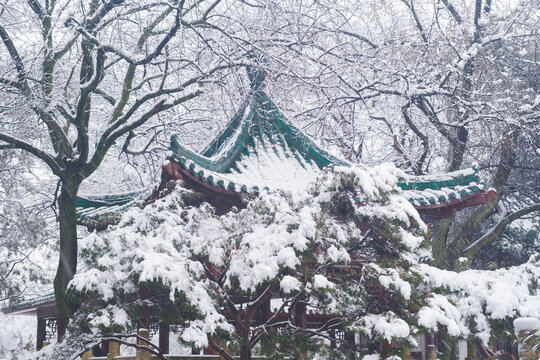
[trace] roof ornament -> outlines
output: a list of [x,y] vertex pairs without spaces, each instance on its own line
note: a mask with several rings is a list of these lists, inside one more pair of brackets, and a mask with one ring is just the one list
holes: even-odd
[[268,63],[262,54],[252,52],[247,56],[251,64],[246,66],[246,70],[250,81],[250,85],[253,92],[255,92],[263,89],[265,85],[265,79],[267,74],[266,70],[263,69]]

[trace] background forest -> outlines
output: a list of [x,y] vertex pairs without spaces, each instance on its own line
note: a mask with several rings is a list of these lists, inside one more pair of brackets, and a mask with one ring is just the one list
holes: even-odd
[[336,156],[369,166],[391,161],[404,172],[418,175],[460,170],[477,163],[482,178],[499,193],[496,200],[461,212],[454,219],[437,221],[432,230],[433,265],[443,269],[457,270],[465,256],[473,269],[493,269],[522,264],[540,250],[540,32],[540,0],[366,0],[360,1],[202,0],[140,1],[118,0],[0,0],[0,263],[0,302],[49,292],[54,280],[55,295],[66,319],[71,316],[63,298],[67,285],[77,271],[77,243],[87,230],[75,226],[75,195],[150,190],[157,184],[171,135],[177,133],[181,142],[197,151],[207,144],[237,111],[251,89],[245,66],[253,64],[266,70],[266,91],[291,121]]

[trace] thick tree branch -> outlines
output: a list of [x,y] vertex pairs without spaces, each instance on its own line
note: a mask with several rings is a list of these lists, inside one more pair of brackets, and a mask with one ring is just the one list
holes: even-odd
[[442,0],[443,3],[447,9],[459,25],[460,24],[462,23],[462,19],[460,15],[456,10],[454,6],[448,1],[450,0]]
[[59,175],[62,169],[56,162],[54,158],[45,152],[22,140],[0,132],[0,140],[3,141],[13,148],[17,148],[25,151],[35,156],[43,161],[50,167],[54,174]]
[[0,24],[0,36],[5,46],[8,51],[16,69],[19,84],[24,90],[26,94],[30,93],[30,89],[27,84],[27,76],[22,58],[20,56],[18,51],[10,37],[3,26]]
[[181,10],[185,0],[181,0],[177,8],[176,13],[175,22],[166,35],[156,47],[154,51],[145,57],[137,60],[126,54],[122,51],[110,45],[103,45],[85,28],[79,26],[77,30],[90,41],[95,45],[101,48],[106,52],[115,54],[130,64],[135,65],[144,65],[150,63],[152,60],[161,55],[162,50],[175,35],[181,24],[180,18]]
[[510,175],[513,166],[515,162],[515,147],[517,142],[518,130],[516,127],[512,127],[503,138],[501,145],[501,152],[499,166],[496,172],[493,185],[497,191],[498,195],[497,199],[481,205],[468,217],[466,222],[461,228],[454,245],[453,250],[454,258],[456,258],[469,246],[469,242],[474,236],[479,227],[492,213],[501,197],[503,196],[505,189],[505,185]]
[[232,356],[226,351],[221,347],[220,347],[214,339],[209,339],[209,343],[212,349],[214,350],[225,359],[228,360],[234,360],[236,359]]
[[368,44],[371,48],[375,49],[379,48],[379,46],[371,41],[367,38],[361,35],[348,31],[340,29],[331,29],[320,27],[315,27],[318,29],[324,31],[333,33],[334,32],[340,33],[357,39]]
[[120,123],[118,122],[110,126],[102,135],[99,141],[94,154],[91,159],[80,173],[86,177],[93,173],[101,163],[107,151],[115,142],[118,138],[140,126],[150,119],[153,116],[160,112],[164,111],[184,102],[192,99],[202,94],[202,91],[198,90],[198,91],[176,99],[172,103],[168,103],[164,100],[162,100],[155,105],[148,111],[142,115],[136,120],[122,127],[119,127]]
[[59,60],[71,49],[76,42],[80,35],[80,34],[76,33],[73,37],[62,49],[54,53],[53,57],[54,61],[58,61]]
[[[136,87],[132,89],[133,82],[137,68],[137,64],[129,64],[124,79],[120,100],[114,108],[110,123],[116,122],[123,111],[127,103],[132,92],[139,89]],[[173,8],[168,8],[160,14],[149,26],[144,29],[137,42],[138,49],[142,50],[153,30],[169,15]],[[142,80],[138,86],[142,86],[153,77],[151,76]],[[162,74],[164,82],[166,74]],[[159,90],[162,90],[162,85]]]
[[455,136],[447,129],[443,125],[439,120],[437,116],[428,105],[426,100],[422,97],[418,97],[414,99],[415,105],[419,108],[441,134],[449,141],[454,144],[456,141]]
[[463,255],[469,257],[473,257],[479,250],[493,241],[503,232],[507,225],[516,220],[526,215],[531,213],[540,211],[540,203],[537,203],[519,210],[503,218],[493,227],[486,233],[481,237],[465,249],[463,251]]
[[44,18],[45,17],[45,13],[39,2],[35,0],[27,0],[28,3],[33,12],[37,15],[41,22]]
[[429,149],[429,138],[423,133],[419,129],[414,123],[411,118],[409,113],[410,109],[410,103],[407,103],[402,109],[402,113],[406,122],[411,129],[422,141],[423,151],[419,159],[413,163],[413,169],[416,175],[423,175],[423,165],[427,156]]
[[24,89],[23,85],[19,82],[18,81],[4,78],[0,78],[0,84],[3,84],[14,88],[21,91],[24,91]]
[[417,28],[420,34],[424,44],[426,45],[428,44],[428,40],[425,34],[425,31],[421,22],[414,7],[414,0],[409,0],[411,1],[409,4],[408,0],[402,0],[403,3],[408,7],[415,22]]

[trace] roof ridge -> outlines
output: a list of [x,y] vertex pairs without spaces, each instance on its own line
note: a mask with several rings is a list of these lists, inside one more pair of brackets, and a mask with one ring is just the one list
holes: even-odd
[[173,153],[173,157],[183,164],[189,160],[202,168],[221,173],[228,173],[234,168],[236,163],[243,154],[248,155],[250,146],[254,150],[257,143],[256,138],[258,138],[264,149],[268,150],[266,144],[268,140],[274,149],[276,145],[289,148],[297,158],[299,154],[307,162],[313,162],[321,169],[331,164],[349,166],[347,162],[331,155],[321,148],[312,140],[289,121],[265,92],[259,89],[252,92],[249,99],[220,133],[201,153],[197,153],[179,143],[177,134],[172,134],[170,149]]

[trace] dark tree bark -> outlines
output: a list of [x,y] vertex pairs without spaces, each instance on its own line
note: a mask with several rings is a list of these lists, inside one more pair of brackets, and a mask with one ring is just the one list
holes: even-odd
[[73,278],[77,269],[77,238],[76,205],[76,198],[80,183],[75,175],[63,177],[60,193],[58,199],[58,208],[59,212],[58,216],[60,235],[60,251],[57,272],[54,281],[54,285],[56,304],[59,311],[59,317],[64,324],[68,324],[72,313],[66,301],[66,292],[68,284]]
[[[51,145],[42,149],[19,133],[12,134],[12,130],[0,131],[0,149],[21,149],[43,161],[60,180],[61,186],[57,200],[59,229],[59,261],[54,283],[55,296],[62,324],[68,325],[72,312],[66,301],[66,290],[77,270],[77,239],[76,198],[81,182],[98,169],[110,148],[122,137],[143,125],[154,116],[200,95],[202,91],[196,88],[199,81],[221,70],[246,65],[242,63],[221,64],[195,74],[190,73],[185,81],[174,86],[165,82],[169,74],[161,69],[159,61],[169,59],[163,53],[167,45],[176,35],[182,24],[187,27],[193,24],[182,21],[182,14],[203,10],[191,20],[200,25],[204,24],[219,1],[203,9],[199,7],[183,8],[184,0],[176,0],[166,4],[154,3],[154,7],[162,6],[138,36],[135,47],[146,51],[147,57],[134,61],[121,50],[98,41],[98,33],[120,19],[110,15],[119,6],[129,6],[122,0],[97,1],[92,0],[80,15],[81,19],[69,18],[65,23],[66,32],[73,37],[63,47],[55,51],[53,31],[60,31],[52,26],[55,21],[55,1],[46,1],[44,5],[37,1],[27,1],[28,12],[39,19],[39,31],[42,35],[42,65],[41,74],[29,76],[33,63],[27,64],[12,40],[8,30],[0,23],[0,40],[9,55],[15,75],[8,79],[0,78],[0,83],[9,87],[7,93],[16,93],[33,114],[32,120],[44,127]],[[110,115],[101,115],[104,128],[96,142],[95,149],[91,149],[88,130],[95,115],[93,96],[102,96],[105,92],[99,88],[108,76],[107,69],[119,62],[124,62],[128,66],[118,71],[125,71],[121,94],[117,98],[107,93],[105,98],[111,104]],[[71,75],[63,85],[61,77],[55,78],[55,67],[65,56],[75,52],[81,54],[65,62],[72,75],[78,70],[80,75],[76,81]],[[51,98],[55,86],[59,87],[60,92],[68,91],[73,84],[78,91],[62,100]],[[143,91],[133,88],[132,84],[140,73],[143,78],[143,85],[155,81],[156,87]],[[148,8],[135,4],[126,14],[138,16]],[[166,25],[170,19],[168,30],[162,35],[154,32],[154,28]],[[148,69],[154,66],[159,75],[149,74]],[[35,88],[28,85],[37,79],[40,86]],[[152,43],[156,36],[161,36],[158,45]]]

